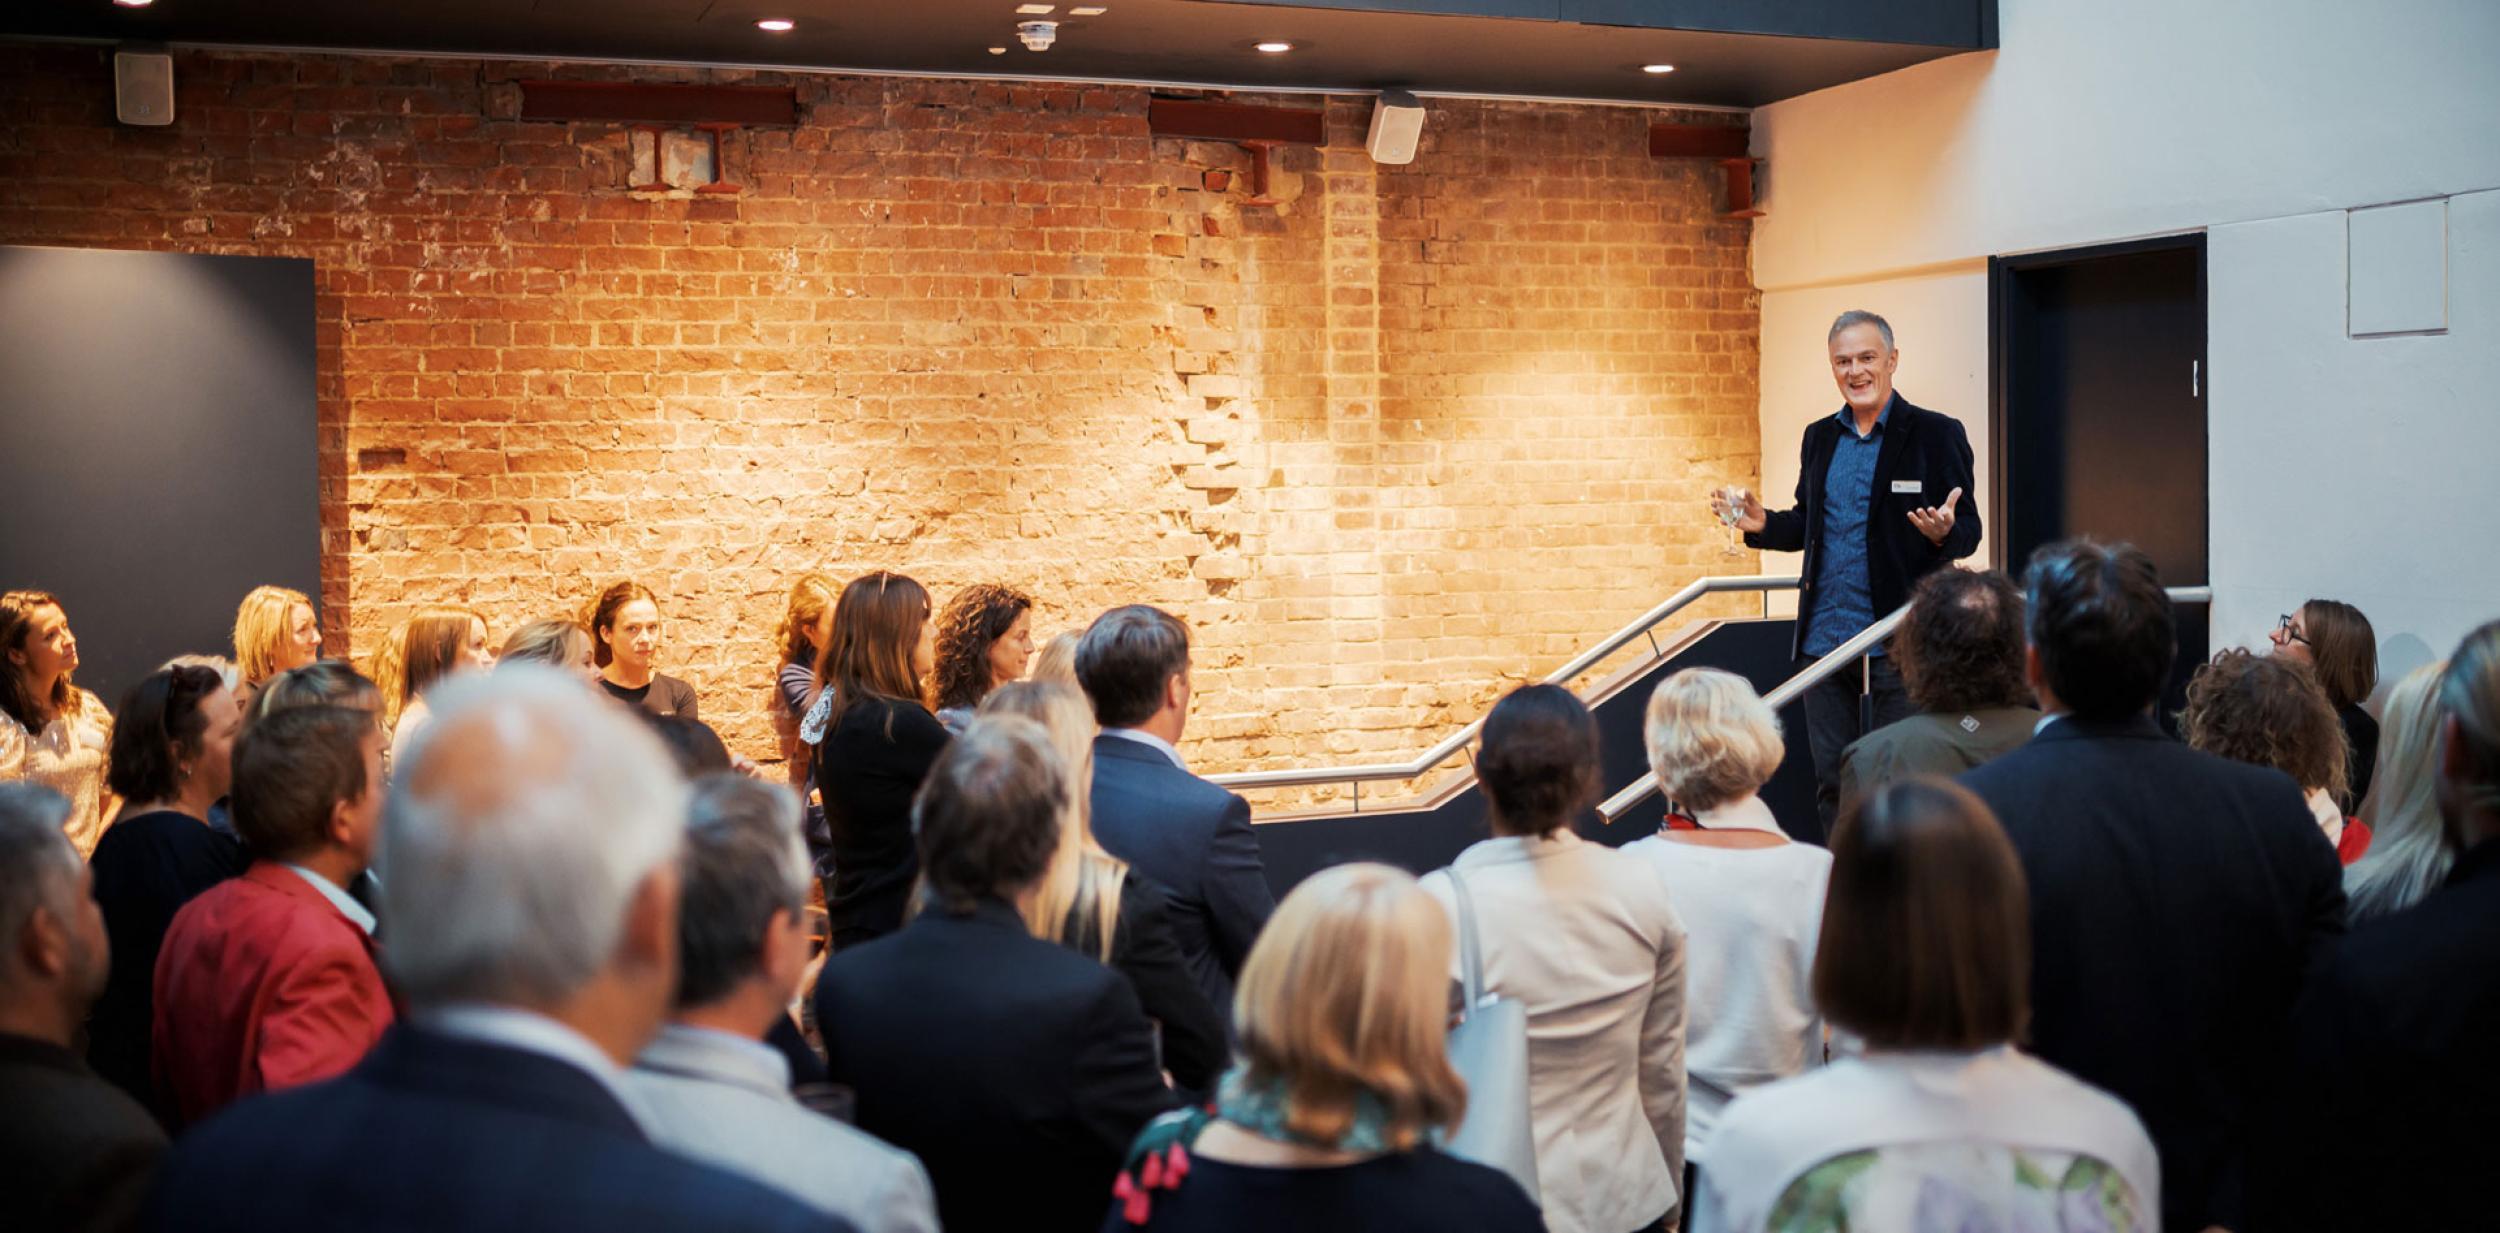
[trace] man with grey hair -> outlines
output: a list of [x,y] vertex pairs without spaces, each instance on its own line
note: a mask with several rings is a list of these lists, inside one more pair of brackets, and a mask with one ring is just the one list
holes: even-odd
[[447,681],[433,695],[433,718],[400,765],[384,811],[379,862],[390,871],[382,892],[391,934],[383,962],[409,1013],[343,1078],[244,1102],[194,1130],[168,1159],[149,1214],[153,1227],[210,1233],[578,1228],[662,1231],[851,1228],[770,1189],[653,1147],[623,1088],[622,1071],[664,1020],[676,980],[676,915],[687,790],[657,740],[635,719],[554,670],[526,669]]
[[1183,959],[1212,1006],[1227,1013],[1232,1005],[1233,982],[1274,905],[1247,804],[1240,796],[1190,773],[1178,751],[1192,694],[1189,630],[1178,618],[1148,605],[1131,605],[1107,611],[1084,632],[1076,653],[1076,672],[1103,728],[1095,742],[1090,823],[1100,844],[1165,890]]
[[805,915],[811,866],[801,836],[799,799],[786,788],[730,772],[696,779],[682,869],[683,887],[678,927],[680,964],[673,1019],[643,1050],[626,1080],[660,1145],[782,1190],[873,1233],[936,1233],[938,1226],[930,1180],[917,1159],[858,1130],[808,1110],[791,1097],[789,1063],[762,1039],[775,1022],[787,1022],[791,998],[809,963],[810,932]]
[[0,1110],[0,1227],[29,1230],[121,1227],[135,1214],[166,1137],[147,1111],[118,1087],[95,1075],[70,1047],[108,973],[109,943],[86,866],[63,832],[71,804],[51,790],[29,784],[0,784]]
[[[1972,497],[1974,455],[1959,421],[1913,405],[1893,389],[1899,358],[1890,324],[1872,312],[1854,309],[1837,317],[1826,338],[1830,361],[1844,407],[1807,425],[1793,507],[1769,512],[1752,493],[1713,493],[1712,510],[1745,532],[1745,544],[1758,549],[1803,552],[1800,601],[1792,652],[1799,664],[1822,658],[1904,603],[1920,577],[1974,553],[1983,528]],[[1852,741],[1915,713],[1897,671],[1879,646],[1869,650],[1864,673],[1853,667],[1827,677],[1805,694],[1807,726],[1817,782],[1818,812],[1826,835],[1835,819],[1842,754]]]

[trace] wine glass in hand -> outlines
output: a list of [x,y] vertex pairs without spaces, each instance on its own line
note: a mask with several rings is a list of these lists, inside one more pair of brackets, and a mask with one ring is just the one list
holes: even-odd
[[1730,485],[1714,491],[1712,497],[1712,508],[1725,529],[1726,542],[1721,551],[1724,556],[1742,556],[1744,552],[1740,535],[1748,521],[1759,525],[1760,511],[1749,490],[1742,486]]

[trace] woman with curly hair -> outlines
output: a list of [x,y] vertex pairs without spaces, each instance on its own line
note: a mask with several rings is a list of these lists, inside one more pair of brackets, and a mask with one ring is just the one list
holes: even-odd
[[2280,656],[2261,657],[2236,647],[2220,653],[2191,678],[2182,732],[2190,747],[2225,758],[2284,771],[2302,789],[2325,835],[2344,865],[2355,863],[2369,847],[2372,832],[2365,824],[2346,818],[2338,802],[2346,789],[2347,759],[2346,738],[2332,702],[2308,665]]
[[939,615],[936,636],[936,667],[931,690],[937,717],[950,731],[959,731],[970,720],[981,699],[998,686],[1023,677],[1034,650],[1030,625],[1031,597],[1017,590],[998,584],[974,584],[957,593]]

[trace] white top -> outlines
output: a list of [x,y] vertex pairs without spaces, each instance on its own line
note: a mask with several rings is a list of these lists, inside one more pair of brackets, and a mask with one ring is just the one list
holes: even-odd
[[[1832,860],[1826,849],[1795,843],[1755,848],[1723,848],[1684,843],[1659,835],[1638,840],[1622,850],[1651,864],[1664,878],[1687,930],[1687,1060],[1690,1098],[1686,1121],[1687,1153],[1701,1155],[1725,1105],[1746,1089],[1800,1073],[1822,1063],[1823,1023],[1809,986]],[[1769,809],[1755,796],[1698,815],[1704,829],[1778,830]]]
[[430,720],[430,710],[423,696],[410,700],[400,713],[393,730],[387,755],[386,773],[394,774],[405,765],[405,755],[418,731]]
[[73,688],[71,706],[36,735],[5,714],[0,714],[0,781],[24,781],[45,787],[65,797],[72,806],[62,828],[82,858],[90,857],[105,828],[102,804],[113,718],[100,700],[89,691]]
[[2157,1228],[2160,1207],[2158,1157],[2140,1122],[2123,1103],[2007,1045],[1970,1053],[1872,1053],[1749,1092],[1728,1109],[1704,1159],[1693,1227],[1696,1233],[1759,1233],[1834,1229],[2013,1229],[2073,1227],[2059,1220],[2065,1204],[2080,1200],[2093,1210],[2097,1227],[2122,1232]]
[[937,1233],[938,1225],[931,1182],[917,1158],[870,1135],[805,1108],[790,1095],[788,1063],[777,1051],[753,1039],[672,1023],[642,1051],[625,1080],[648,1114],[648,1130],[659,1146],[788,1193],[822,1211],[842,1216],[865,1233]]
[[[1487,990],[1520,1001],[1527,1014],[1531,1113],[1544,1218],[1552,1233],[1621,1233],[1663,1216],[1678,1205],[1684,1150],[1685,940],[1668,888],[1649,865],[1565,831],[1548,838],[1505,837],[1478,842],[1453,862],[1465,880],[1476,915]],[[1456,917],[1446,877],[1433,876],[1423,884]]]

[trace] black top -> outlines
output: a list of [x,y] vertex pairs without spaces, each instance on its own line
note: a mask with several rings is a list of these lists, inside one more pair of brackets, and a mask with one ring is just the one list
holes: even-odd
[[2360,705],[2356,703],[2337,709],[2348,743],[2348,780],[2350,803],[2347,813],[2357,812],[2360,803],[2366,796],[2374,774],[2379,741],[2379,723]]
[[150,1178],[165,1148],[166,1135],[148,1112],[117,1087],[100,1079],[71,1052],[49,1042],[0,1032],[0,1135],[0,1227],[23,1231],[122,1228],[137,1212]]
[[1516,1182],[1499,1171],[1424,1147],[1347,1165],[1306,1168],[1256,1167],[1191,1156],[1186,1177],[1176,1189],[1150,1191],[1150,1212],[1144,1225],[1129,1224],[1116,1202],[1100,1226],[1102,1233],[1122,1233],[1140,1227],[1163,1233],[1260,1233],[1289,1229],[1360,1230],[1364,1233],[1543,1233],[1545,1226],[1538,1209]]
[[1107,734],[1096,737],[1091,826],[1103,847],[1152,880],[1167,895],[1175,936],[1185,961],[1211,1006],[1228,1012],[1233,1003],[1233,981],[1274,905],[1247,803],[1240,796],[1187,772],[1159,749],[1125,737]]
[[189,1131],[168,1159],[149,1211],[148,1228],[187,1233],[462,1233],[473,1230],[598,1230],[602,1233],[693,1233],[710,1230],[850,1230],[852,1225],[765,1187],[653,1147],[609,1089],[583,1070],[543,1054],[463,1040],[402,1024],[391,1029],[364,1061],[342,1078],[241,1101]]
[[696,693],[689,683],[665,674],[655,674],[651,682],[642,687],[626,688],[601,678],[599,684],[610,696],[631,706],[639,707],[658,715],[699,719]]
[[2290,1058],[2274,1072],[2276,1098],[2265,1120],[2250,1184],[2251,1229],[2465,1229],[2492,1226],[2491,1162],[2499,1155],[2500,1068],[2491,1057],[2500,1036],[2500,840],[2486,840],[2461,855],[2446,884],[2412,909],[2358,926],[2322,960],[2293,1017]]
[[[1224,1015],[1210,1003],[1188,970],[1173,932],[1166,897],[1150,880],[1132,872],[1123,887],[1112,944],[1111,966],[1127,978],[1148,1017],[1158,1024],[1162,1066],[1181,1090],[1194,1095],[1209,1095],[1228,1058]],[[1072,919],[1069,948],[1089,957],[1098,953],[1098,943],[1089,920]]]
[[[1964,427],[1951,417],[1917,407],[1895,392],[1869,493],[1873,504],[1866,523],[1868,588],[1874,614],[1879,618],[1906,604],[1911,587],[1929,571],[1974,553],[1982,530],[1973,471],[1974,457]],[[1842,426],[1834,415],[1821,415],[1804,429],[1794,507],[1787,510],[1767,510],[1764,530],[1744,534],[1745,544],[1756,549],[1805,552],[1799,574],[1804,580],[1792,654],[1801,652],[1815,593],[1823,515],[1823,486]],[[1941,545],[1929,541],[1907,518],[1909,510],[1937,506],[1957,487],[1964,493],[1955,507],[1956,523]],[[1917,492],[1895,491],[1896,486],[1916,483]]]
[[817,751],[814,773],[830,833],[835,874],[827,907],[835,948],[853,946],[899,929],[919,869],[910,815],[912,799],[951,737],[929,712],[918,704],[870,697],[853,704],[829,726]]
[[1994,811],[2015,848],[2028,883],[2032,934],[2031,1047],[2037,1057],[2124,1100],[2138,1114],[2160,1154],[2164,1228],[2239,1227],[2240,1165],[2251,1133],[2251,1108],[2309,962],[2343,929],[2341,867],[2293,782],[2280,772],[2196,752],[2164,735],[2149,717],[2099,723],[2069,717],[2055,721],[2030,742],[1960,777]]
[[1125,1151],[1144,1124],[1176,1101],[1157,1073],[1150,1026],[1128,983],[1102,964],[1030,935],[1012,906],[989,900],[964,917],[931,907],[894,935],[833,954],[824,965],[815,996],[831,1080],[854,1089],[858,1128],[919,1157],[931,1177],[942,1228],[966,1232],[1089,1233],[1099,1224]]
[[156,1108],[151,1077],[152,990],[156,960],[173,916],[194,896],[242,872],[248,862],[241,844],[190,815],[162,810],[123,817],[105,831],[92,857],[93,894],[100,907],[110,940],[111,962],[107,986],[90,1013],[88,1058],[95,1070],[152,1109]]

